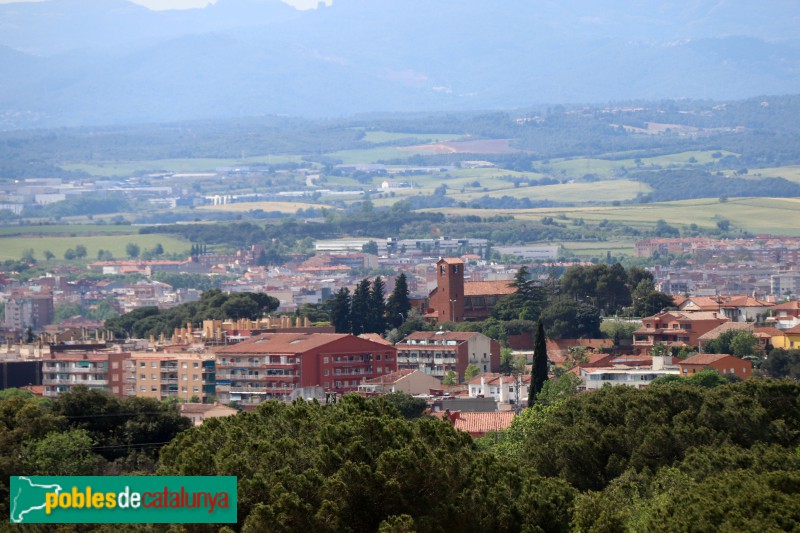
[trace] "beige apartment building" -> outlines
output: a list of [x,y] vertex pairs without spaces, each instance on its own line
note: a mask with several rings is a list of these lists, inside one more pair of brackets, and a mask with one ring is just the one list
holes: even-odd
[[187,353],[141,352],[133,352],[129,361],[128,394],[159,399],[176,398],[187,402],[196,397],[202,402],[210,401],[215,393],[215,364],[213,356]]

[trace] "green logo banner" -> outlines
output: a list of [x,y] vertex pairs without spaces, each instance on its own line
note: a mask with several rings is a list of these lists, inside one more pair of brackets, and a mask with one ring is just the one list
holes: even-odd
[[237,519],[237,478],[233,476],[202,477],[198,476],[16,476],[10,478],[10,523],[235,523]]

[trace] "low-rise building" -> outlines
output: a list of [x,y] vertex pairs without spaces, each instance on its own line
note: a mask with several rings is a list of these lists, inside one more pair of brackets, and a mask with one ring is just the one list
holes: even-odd
[[753,363],[748,360],[725,354],[698,354],[679,362],[680,376],[687,377],[705,370],[714,370],[724,376],[735,376],[744,380],[748,380],[752,375]]
[[367,380],[360,384],[358,388],[358,392],[364,394],[384,394],[400,392],[412,395],[429,395],[431,390],[436,390],[441,388],[441,381],[433,376],[422,372],[418,370],[404,369]]
[[420,331],[409,335],[396,344],[399,369],[416,369],[442,379],[451,371],[455,371],[460,381],[464,376],[465,370],[469,364],[475,365],[482,372],[499,372],[500,362],[500,345],[494,340],[478,332]]
[[529,373],[522,374],[518,376],[506,375],[495,373],[481,373],[468,382],[468,393],[470,398],[487,397],[493,398],[498,402],[502,404],[516,404],[522,401],[528,401],[530,381],[531,377]]
[[670,347],[697,346],[701,335],[730,320],[716,312],[690,312],[668,311],[642,319],[642,327],[634,332],[633,348],[641,352],[647,352],[657,344],[662,343]]
[[212,404],[190,403],[180,403],[180,414],[185,417],[189,418],[195,426],[199,426],[208,419],[235,415],[239,412],[235,409],[216,402]]

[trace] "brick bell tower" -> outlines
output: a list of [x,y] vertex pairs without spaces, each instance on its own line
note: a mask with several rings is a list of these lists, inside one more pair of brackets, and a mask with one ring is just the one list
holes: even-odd
[[464,320],[464,262],[457,258],[442,258],[437,263],[437,289],[431,304],[435,311],[439,322],[451,321],[460,322]]

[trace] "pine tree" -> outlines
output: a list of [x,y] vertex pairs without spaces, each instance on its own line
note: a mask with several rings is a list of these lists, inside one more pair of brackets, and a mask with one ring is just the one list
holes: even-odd
[[389,297],[386,305],[387,315],[387,321],[390,327],[395,328],[400,327],[404,321],[408,318],[408,314],[411,308],[409,297],[409,291],[405,274],[401,273],[396,280],[394,289],[392,293]]
[[355,335],[359,335],[366,332],[369,324],[370,300],[370,283],[368,279],[363,279],[357,286],[352,295],[350,319],[351,321],[351,333]]
[[330,310],[331,322],[335,329],[336,333],[351,333],[351,300],[349,288],[344,287],[337,291],[330,303]]
[[384,294],[385,290],[385,286],[380,276],[377,276],[373,282],[369,297],[369,308],[366,332],[384,334],[386,329],[386,320],[385,315],[386,311]]
[[534,341],[534,347],[533,362],[531,374],[531,381],[529,391],[528,408],[534,405],[536,395],[542,390],[544,383],[548,378],[548,361],[546,345],[546,339],[543,324],[540,320],[537,325],[537,329]]

